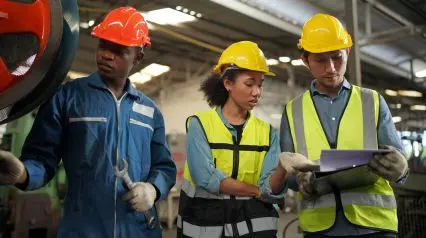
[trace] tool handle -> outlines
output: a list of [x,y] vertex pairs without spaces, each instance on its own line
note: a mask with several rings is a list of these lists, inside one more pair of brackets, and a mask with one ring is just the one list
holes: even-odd
[[130,191],[133,188],[134,184],[130,178],[128,174],[129,173],[125,173],[123,177],[122,178],[125,184]]

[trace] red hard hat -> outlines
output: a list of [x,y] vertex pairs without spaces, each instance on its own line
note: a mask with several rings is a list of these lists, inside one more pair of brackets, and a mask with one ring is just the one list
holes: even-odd
[[100,24],[93,28],[91,35],[102,39],[126,46],[142,47],[145,46],[149,48],[151,44],[149,36],[148,27],[147,23],[144,18],[142,14],[134,8],[129,6],[128,6],[115,9],[108,13],[104,20]]

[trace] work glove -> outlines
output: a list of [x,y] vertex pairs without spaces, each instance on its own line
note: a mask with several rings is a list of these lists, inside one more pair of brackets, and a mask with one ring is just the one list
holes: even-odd
[[300,171],[296,172],[296,180],[298,185],[299,191],[300,192],[302,193],[304,199],[310,199],[314,197],[317,193],[314,187],[314,179],[313,172],[310,171],[306,172],[298,172]]
[[124,195],[123,200],[128,201],[129,201],[133,209],[138,212],[144,212],[149,210],[149,209],[153,207],[156,197],[157,193],[156,190],[152,184],[148,183],[140,182],[135,182],[131,190]]
[[386,149],[390,149],[391,151],[390,153],[380,154],[376,154],[372,160],[370,160],[369,165],[375,173],[389,181],[394,182],[398,181],[401,178],[408,172],[408,166],[407,159],[397,150],[394,147],[386,145]]
[[304,156],[302,154],[296,153],[286,152],[282,152],[280,155],[280,165],[286,170],[289,175],[296,175],[296,172],[304,172],[316,170],[320,167],[314,162],[309,160]]
[[0,150],[0,185],[15,185],[26,172],[23,164],[18,158],[8,151]]

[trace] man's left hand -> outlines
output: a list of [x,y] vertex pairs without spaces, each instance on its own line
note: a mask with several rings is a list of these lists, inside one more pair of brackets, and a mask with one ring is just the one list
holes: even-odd
[[379,154],[375,155],[374,159],[369,162],[369,165],[375,173],[391,182],[396,182],[401,178],[407,173],[408,167],[407,159],[397,150],[394,147],[386,145],[386,148],[392,151],[389,153],[383,154]]
[[136,182],[138,183],[134,183],[134,185],[132,189],[124,195],[123,200],[128,201],[129,201],[133,209],[138,212],[142,212],[147,211],[151,208],[153,207],[156,197],[157,193],[156,190],[152,184],[148,183],[140,182]]

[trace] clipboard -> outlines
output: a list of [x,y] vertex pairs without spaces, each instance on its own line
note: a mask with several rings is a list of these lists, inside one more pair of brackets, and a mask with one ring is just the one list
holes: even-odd
[[377,150],[324,150],[321,152],[320,163],[320,167],[319,171],[314,171],[314,180],[315,178],[314,186],[320,195],[333,192],[333,190],[342,190],[372,185],[379,179],[379,176],[371,170],[368,166],[369,161],[374,158],[374,155],[390,153],[392,151],[388,149],[381,149]]

